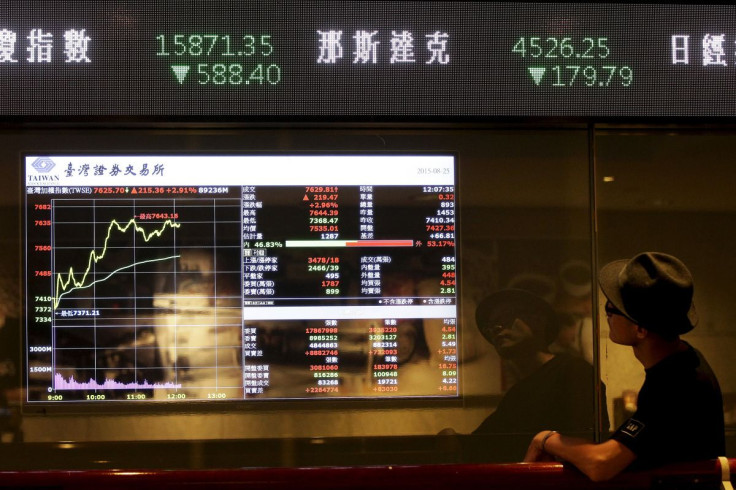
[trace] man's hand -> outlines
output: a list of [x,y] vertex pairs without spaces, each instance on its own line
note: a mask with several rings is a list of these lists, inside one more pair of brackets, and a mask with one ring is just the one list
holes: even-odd
[[[535,435],[528,448],[523,462],[547,462],[555,460],[554,456],[544,451],[542,447],[545,442],[545,438],[549,435],[551,431],[542,431]],[[555,432],[548,438],[554,437],[558,434]]]
[[612,478],[631,464],[636,458],[636,454],[617,440],[611,439],[605,442],[596,444],[583,439],[563,436],[554,431],[543,431],[534,436],[525,456],[524,462],[532,462],[551,461],[554,457],[572,464],[594,481],[602,481]]

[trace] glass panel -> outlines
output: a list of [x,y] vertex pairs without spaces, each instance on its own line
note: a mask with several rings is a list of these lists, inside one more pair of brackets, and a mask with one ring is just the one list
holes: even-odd
[[[736,214],[736,171],[732,156],[736,136],[729,133],[702,133],[649,131],[629,132],[611,130],[597,132],[596,159],[599,251],[598,258],[601,265],[613,260],[632,257],[639,252],[650,251],[664,252],[680,258],[692,272],[695,285],[694,299],[700,323],[683,338],[702,352],[717,376],[723,393],[727,432],[731,434],[736,424],[736,373],[732,359],[736,341],[736,307],[733,301],[736,290],[732,277],[736,262],[731,245],[736,237],[733,225]],[[630,348],[610,342],[608,326],[601,302],[601,375],[608,388],[608,408],[615,428],[636,410],[636,395],[644,379],[644,371]]]
[[[4,237],[3,273],[4,337],[3,459],[5,467],[46,467],[49,459],[60,467],[199,467],[427,463],[469,461],[519,461],[532,435],[542,429],[562,429],[592,438],[596,424],[590,277],[591,249],[587,132],[583,130],[525,132],[477,130],[355,130],[42,131],[6,132],[1,137],[0,161],[9,175],[2,181]],[[180,178],[192,158],[200,165],[205,154],[208,165]],[[161,163],[155,185],[141,181],[152,174]],[[480,317],[483,333],[476,327],[476,308],[483,301]],[[12,450],[12,440],[35,444]],[[131,452],[125,444],[148,441]],[[125,182],[110,174],[116,164]],[[29,292],[20,296],[20,277]]]

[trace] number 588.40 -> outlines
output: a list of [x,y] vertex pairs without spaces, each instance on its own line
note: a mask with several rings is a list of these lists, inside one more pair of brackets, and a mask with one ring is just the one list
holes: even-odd
[[203,63],[197,64],[197,82],[201,85],[263,85],[265,84],[276,85],[281,82],[281,69],[279,65],[273,64],[270,65],[258,64],[248,67],[239,63],[217,63],[213,64]]

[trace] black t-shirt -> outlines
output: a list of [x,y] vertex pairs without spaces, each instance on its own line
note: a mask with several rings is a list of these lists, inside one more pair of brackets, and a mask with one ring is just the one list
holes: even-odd
[[626,446],[638,456],[632,465],[633,469],[649,468],[668,463],[712,459],[725,454],[725,434],[722,396],[718,382],[709,365],[700,352],[688,345],[688,349],[668,357],[646,371],[645,381],[639,393],[637,410],[634,415],[620,426],[611,437]]
[[[582,435],[587,432],[592,434],[596,421],[594,374],[592,366],[582,359],[565,354],[559,354],[543,365],[536,371],[511,387],[500,402],[497,408],[473,433],[484,434],[536,433],[547,428]],[[603,426],[608,427],[607,415]]]

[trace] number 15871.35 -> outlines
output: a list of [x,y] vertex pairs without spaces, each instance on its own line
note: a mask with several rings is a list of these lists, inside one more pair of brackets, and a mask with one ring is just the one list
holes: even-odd
[[237,36],[208,34],[174,34],[172,35],[160,35],[156,37],[158,44],[157,56],[191,56],[195,57],[204,56],[241,56],[245,57],[254,56],[270,56],[274,50],[270,34]]

